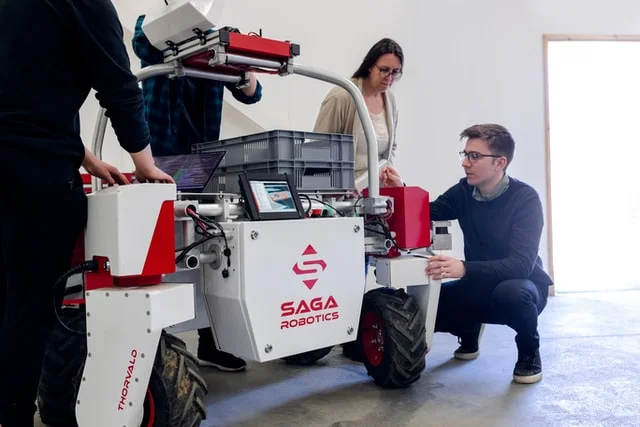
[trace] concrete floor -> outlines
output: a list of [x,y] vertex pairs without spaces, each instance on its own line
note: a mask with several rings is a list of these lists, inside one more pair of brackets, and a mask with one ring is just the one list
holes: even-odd
[[[516,353],[512,330],[503,326],[487,326],[481,345],[481,355],[476,361],[460,362],[450,357],[457,344],[455,337],[443,334],[436,334],[433,350],[427,355],[427,367],[421,379],[409,388],[401,390],[381,390],[367,377],[364,367],[344,359],[337,348],[316,366],[308,368],[291,367],[282,363],[250,364],[246,373],[222,373],[208,368],[203,373],[210,390],[207,400],[209,415],[203,426],[495,426],[640,426],[640,364],[636,361],[640,355],[640,290],[614,293],[566,294],[551,298],[540,320],[544,379],[536,385],[520,385],[510,382]],[[191,348],[196,343],[192,335],[186,337]]]

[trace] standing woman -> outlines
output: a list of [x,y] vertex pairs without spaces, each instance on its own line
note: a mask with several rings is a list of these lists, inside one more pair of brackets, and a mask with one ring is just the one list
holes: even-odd
[[[391,90],[392,85],[402,76],[404,57],[402,49],[393,39],[384,38],[372,46],[353,75],[352,80],[362,93],[374,127],[378,148],[378,161],[387,160],[389,167],[393,165],[397,146],[396,133],[398,118],[398,110],[395,96]],[[362,124],[357,114],[356,107],[351,95],[343,88],[337,87],[330,91],[322,103],[314,128],[315,132],[346,134],[354,135],[355,173],[356,179],[368,171],[367,143]],[[361,361],[363,357],[358,342],[343,344],[343,354],[350,359]],[[365,255],[364,276],[368,274],[369,257]]]
[[[404,57],[402,49],[393,39],[385,38],[373,45],[352,77],[352,80],[361,91],[374,126],[377,139],[379,160],[388,160],[388,165],[393,166],[397,145],[396,138],[396,130],[398,119],[398,110],[395,96],[391,90],[392,85],[402,76]],[[367,145],[362,124],[357,114],[355,104],[350,94],[344,88],[338,87],[330,91],[322,103],[314,128],[314,132],[349,134],[354,136],[355,164],[355,174],[356,178],[366,172],[368,167]]]

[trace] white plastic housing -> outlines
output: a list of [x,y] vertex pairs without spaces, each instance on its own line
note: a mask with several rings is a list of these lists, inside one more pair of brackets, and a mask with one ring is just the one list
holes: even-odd
[[[148,255],[157,226],[163,202],[176,200],[176,184],[149,184],[145,183],[105,188],[88,196],[88,218],[85,242],[85,250],[86,260],[95,256],[106,257],[110,260],[111,276],[133,276],[142,274],[146,266],[150,261]],[[166,232],[173,233],[173,227]]]
[[[205,292],[215,337],[221,349],[247,359],[262,362],[355,340],[357,332],[365,284],[364,263],[364,230],[362,218],[312,219],[222,223],[231,251],[231,264],[228,277],[221,271],[228,263],[224,257],[220,268],[204,265]],[[225,244],[219,240],[214,243],[220,245]]]
[[145,34],[153,46],[160,50],[167,49],[167,41],[178,44],[194,36],[194,29],[199,29],[204,32],[214,27],[220,18],[225,0],[179,0],[169,1],[169,6],[158,0],[158,6],[149,11],[146,15],[142,28]]

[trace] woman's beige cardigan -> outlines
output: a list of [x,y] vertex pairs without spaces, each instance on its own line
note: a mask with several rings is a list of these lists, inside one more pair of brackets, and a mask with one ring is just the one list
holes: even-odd
[[[363,128],[356,112],[356,106],[350,94],[344,88],[338,87],[330,91],[322,103],[314,128],[315,132],[347,134],[354,136],[355,165],[355,176],[357,177],[366,171],[368,166],[367,146]],[[383,92],[389,137],[389,149],[384,152],[378,154],[380,160],[388,160],[389,165],[393,165],[397,146],[396,137],[396,131],[398,119],[398,111],[395,97],[391,91]],[[353,79],[354,84],[362,91],[362,79]]]

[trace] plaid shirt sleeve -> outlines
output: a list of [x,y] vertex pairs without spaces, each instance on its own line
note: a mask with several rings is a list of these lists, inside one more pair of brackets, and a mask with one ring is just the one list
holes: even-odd
[[[180,122],[181,106],[182,99],[176,95],[181,92],[182,80],[176,78],[173,82],[166,76],[157,76],[142,81],[142,86],[145,109],[145,117],[148,123],[151,136],[151,145],[154,155],[162,155],[175,154],[177,147],[177,140],[178,126]],[[141,60],[141,67],[163,63],[163,53],[153,46],[142,31],[142,25],[145,15],[138,17],[132,42],[134,51]]]
[[[186,153],[190,152],[190,147],[184,147],[179,144],[180,140],[179,134],[183,108],[184,77],[180,78],[170,79],[166,76],[158,76],[142,81],[146,118],[149,125],[152,140],[151,144],[154,155],[166,155]],[[233,84],[225,84],[215,81],[205,80],[198,86],[204,93],[205,102],[202,110],[204,127],[201,131],[201,142],[218,141],[221,128],[224,89],[225,85],[237,100],[245,104],[252,104],[261,100],[262,94],[262,87],[259,81],[253,96],[248,96]],[[133,50],[141,60],[142,67],[163,63],[163,53],[153,46],[142,31],[142,26],[145,16],[141,15],[137,20],[133,42]]]

